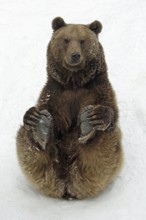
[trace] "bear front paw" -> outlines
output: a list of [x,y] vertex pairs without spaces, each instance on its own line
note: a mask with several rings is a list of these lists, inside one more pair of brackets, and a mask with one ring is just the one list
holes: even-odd
[[46,146],[47,143],[52,132],[53,128],[53,119],[50,113],[46,110],[38,110],[34,107],[32,107],[26,112],[24,116],[23,121],[26,126],[27,129],[31,129],[33,134],[34,140],[40,145],[43,150],[45,150]]
[[83,143],[84,144],[95,135],[95,133],[94,126],[91,124],[89,118],[88,120],[88,116],[91,111],[92,109],[93,111],[94,106],[90,105],[82,109],[79,115],[79,119],[80,127],[81,135],[78,140],[80,144],[81,143]]
[[107,106],[97,105],[98,106],[94,106],[90,111],[87,116],[88,119],[90,124],[92,125],[95,130],[99,130],[104,131],[109,127],[113,119],[114,113],[112,108]]
[[80,143],[85,143],[90,139],[94,137],[96,133],[96,131],[105,131],[110,125],[113,119],[113,113],[114,115],[112,108],[105,106],[98,105],[96,106],[90,105],[86,107],[80,112],[79,117],[80,123],[81,137],[78,139]]

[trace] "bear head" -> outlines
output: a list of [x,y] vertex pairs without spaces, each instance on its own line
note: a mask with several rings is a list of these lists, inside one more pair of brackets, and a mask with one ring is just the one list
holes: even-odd
[[[102,29],[102,25],[99,21],[95,21],[90,24],[86,25],[78,24],[66,24],[64,20],[60,17],[56,17],[52,22],[53,34],[51,40],[49,44],[47,53],[48,59],[48,66],[54,67],[54,71],[51,75],[55,77],[58,81],[63,81],[61,78],[65,77],[65,71],[66,73],[66,81],[73,80],[75,77],[76,73],[82,72],[86,72],[85,70],[93,69],[97,68],[97,63],[98,63],[101,51],[101,44],[99,43],[98,36]],[[84,81],[89,81],[89,79],[87,80],[84,79]],[[89,72],[93,75],[92,71]],[[64,73],[64,76],[60,75]],[[91,78],[90,76],[86,78]]]

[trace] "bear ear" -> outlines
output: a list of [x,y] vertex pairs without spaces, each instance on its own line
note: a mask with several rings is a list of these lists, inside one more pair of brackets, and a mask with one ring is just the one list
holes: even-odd
[[102,29],[102,25],[99,21],[95,20],[95,21],[88,25],[88,28],[96,34],[99,34],[100,33]]
[[60,28],[64,26],[66,26],[66,24],[62,18],[61,17],[57,17],[53,19],[52,24],[52,29],[55,31]]

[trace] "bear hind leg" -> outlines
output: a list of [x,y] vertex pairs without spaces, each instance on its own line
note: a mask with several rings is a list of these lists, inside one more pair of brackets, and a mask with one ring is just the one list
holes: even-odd
[[[19,163],[25,175],[35,187],[45,194],[45,195],[55,197],[62,197],[64,193],[64,184],[63,180],[59,180],[57,176],[56,171],[54,168],[54,162],[47,149],[45,150],[38,149],[35,142],[32,142],[30,138],[28,138],[29,131],[27,130],[26,130],[25,126],[22,126],[18,132],[17,137],[17,152]],[[53,146],[48,146],[48,148],[49,148]]]

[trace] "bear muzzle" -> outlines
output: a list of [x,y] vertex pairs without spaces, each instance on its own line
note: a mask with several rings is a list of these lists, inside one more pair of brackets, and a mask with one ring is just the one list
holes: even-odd
[[78,52],[75,52],[71,53],[69,57],[65,57],[64,62],[65,60],[65,66],[73,68],[78,67],[78,68],[83,65],[83,59],[82,55]]
[[76,63],[78,63],[80,61],[81,55],[79,52],[73,52],[71,55],[71,60],[73,64]]

